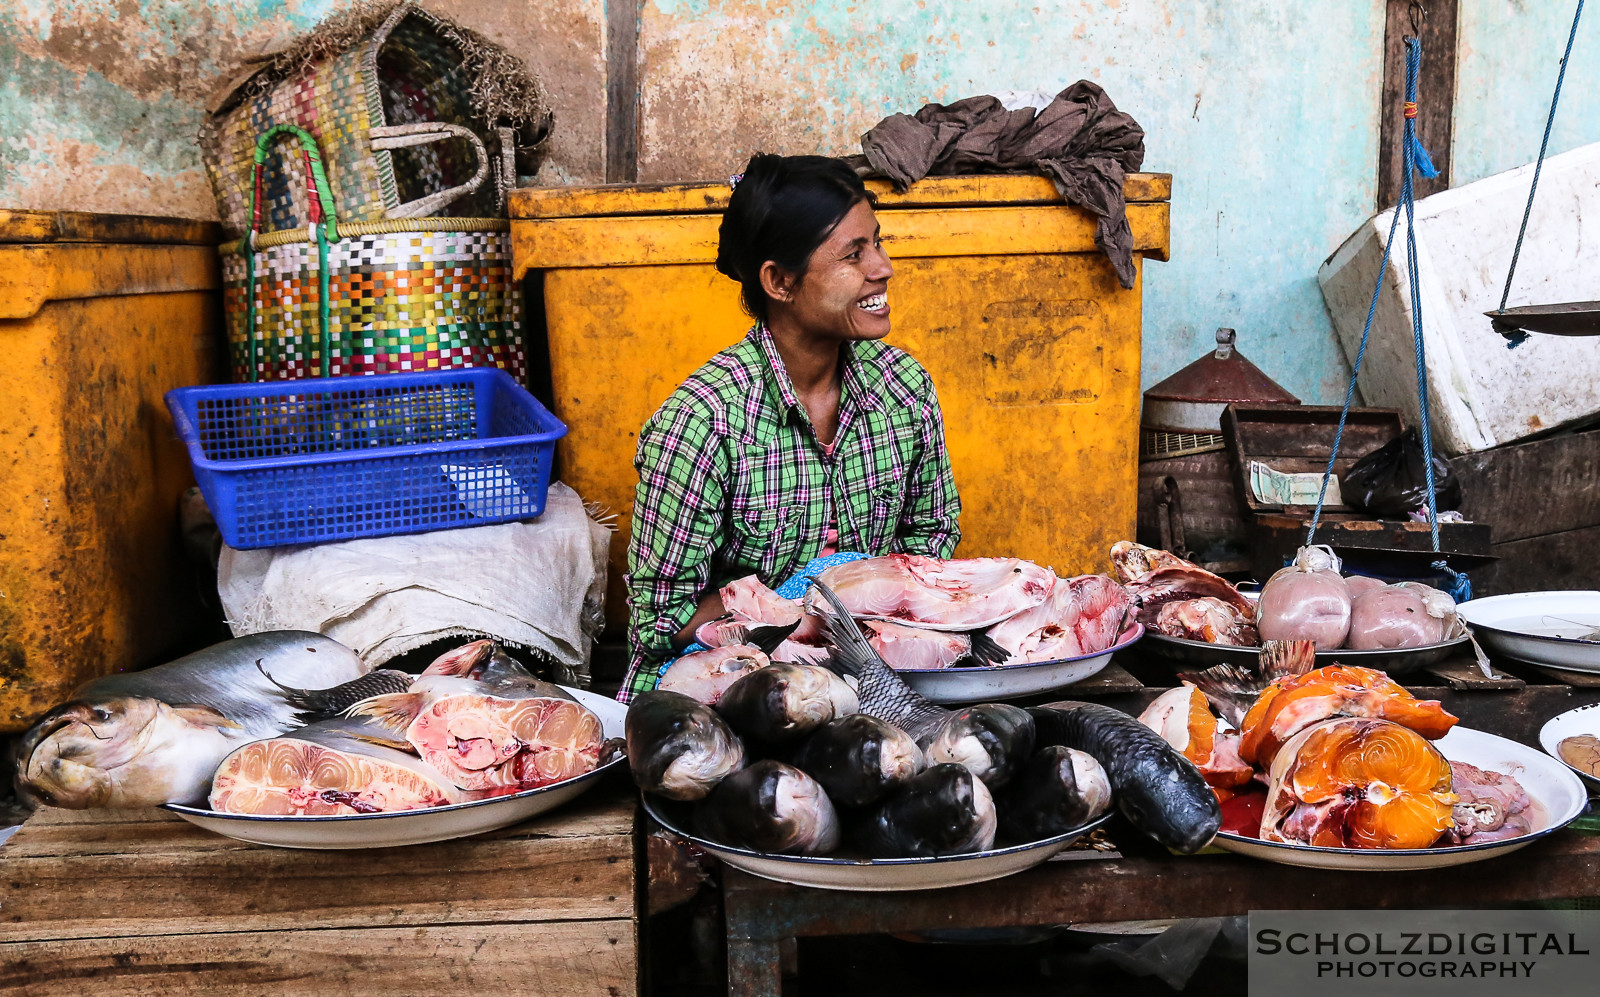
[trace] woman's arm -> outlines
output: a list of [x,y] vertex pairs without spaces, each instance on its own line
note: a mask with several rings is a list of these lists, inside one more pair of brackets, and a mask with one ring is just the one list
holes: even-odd
[[723,452],[712,435],[712,416],[689,402],[669,402],[642,429],[635,462],[639,475],[629,552],[630,672],[623,690],[629,696],[655,687],[654,665],[675,652],[681,632],[707,608],[701,597],[707,595],[721,605],[716,591],[709,592],[713,552],[724,544],[726,526],[723,513],[726,470]]
[[960,539],[959,518],[961,508],[945,443],[942,415],[934,387],[930,379],[923,401],[920,457],[907,476],[907,496],[897,534],[898,545],[904,552],[943,558],[952,556]]

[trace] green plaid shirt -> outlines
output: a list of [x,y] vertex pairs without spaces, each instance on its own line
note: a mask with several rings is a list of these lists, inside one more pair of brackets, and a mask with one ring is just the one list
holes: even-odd
[[960,506],[944,442],[943,424],[934,386],[927,372],[905,352],[875,341],[847,345],[834,454],[826,455],[796,394],[769,331],[759,323],[737,344],[718,354],[678,387],[641,430],[635,463],[639,476],[629,552],[630,668],[618,698],[625,701],[656,686],[659,665],[674,654],[670,640],[692,618],[702,594],[753,572],[771,586],[790,576],[821,552],[830,523],[837,521],[838,548],[877,555],[900,551],[948,558],[958,543]]

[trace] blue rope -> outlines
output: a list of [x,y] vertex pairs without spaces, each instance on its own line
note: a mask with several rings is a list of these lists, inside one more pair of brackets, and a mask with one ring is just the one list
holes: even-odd
[[[1426,366],[1421,314],[1420,278],[1415,233],[1413,172],[1430,178],[1438,175],[1416,133],[1415,109],[1422,46],[1417,38],[1406,38],[1406,61],[1405,116],[1402,145],[1403,170],[1401,205],[1395,209],[1356,358],[1311,525],[1308,530],[1306,546],[1314,544],[1329,485],[1339,453],[1360,369],[1366,352],[1378,302],[1388,268],[1402,206],[1407,218],[1406,245],[1419,397],[1419,434],[1422,440],[1426,465],[1427,505],[1433,552],[1440,552],[1431,435],[1431,418],[1426,378]],[[1458,602],[1470,599],[1470,583],[1464,574],[1453,571],[1442,557],[1431,565],[1451,579],[1450,592]]]
[[[1515,246],[1499,308],[1503,312],[1509,298],[1513,278],[1529,221],[1543,162],[1545,157],[1562,88],[1565,73],[1583,12],[1584,0],[1578,0],[1569,38],[1562,58],[1530,189],[1530,193]],[[1527,338],[1526,334],[1521,334],[1508,343],[1508,348],[1514,348]]]

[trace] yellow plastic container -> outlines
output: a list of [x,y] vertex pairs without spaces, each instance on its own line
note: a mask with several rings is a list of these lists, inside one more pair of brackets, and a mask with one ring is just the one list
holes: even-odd
[[178,498],[193,483],[185,450],[175,435],[161,395],[170,388],[216,380],[220,323],[219,228],[213,224],[178,220],[62,213],[0,211],[0,373],[5,385],[0,424],[0,731],[17,732],[82,682],[99,675],[157,663],[203,639],[205,623],[192,574],[183,554],[177,520]]
[[[961,556],[1020,555],[1069,574],[1107,571],[1109,544],[1134,535],[1140,367],[1141,290],[1120,288],[1110,264],[1094,246],[1094,216],[1064,204],[1046,179],[1026,176],[928,178],[901,195],[875,182],[883,240],[897,270],[890,286],[893,331],[888,341],[912,353],[929,371],[939,392],[955,479],[963,502]],[[571,429],[558,448],[559,476],[582,495],[619,513],[620,532],[613,548],[608,617],[625,619],[622,579],[636,476],[632,465],[639,427],[682,380],[751,325],[739,304],[738,285],[714,271],[720,216],[731,190],[724,184],[521,189],[510,200],[515,273],[541,275],[556,413]],[[1136,173],[1124,185],[1137,257],[1168,258],[1170,177]]]

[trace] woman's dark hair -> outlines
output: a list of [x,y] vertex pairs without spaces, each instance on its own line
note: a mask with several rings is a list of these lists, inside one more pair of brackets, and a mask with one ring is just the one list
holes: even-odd
[[847,213],[859,202],[876,203],[858,175],[840,159],[818,156],[782,156],[759,153],[751,157],[734,190],[721,223],[716,270],[741,284],[744,308],[761,322],[767,320],[768,302],[759,276],[764,263],[770,260],[790,272],[803,277],[809,257]]

